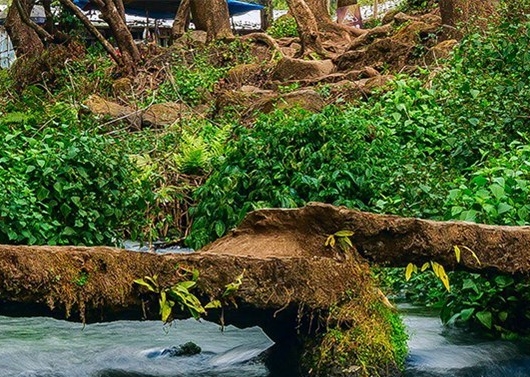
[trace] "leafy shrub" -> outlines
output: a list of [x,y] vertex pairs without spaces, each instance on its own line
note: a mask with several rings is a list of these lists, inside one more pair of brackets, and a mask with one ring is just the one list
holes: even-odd
[[296,22],[293,16],[287,14],[280,17],[273,22],[271,26],[267,29],[267,33],[274,38],[293,37],[298,37],[298,30]]
[[[11,113],[0,119],[0,133],[4,142],[0,154],[0,242],[22,244],[114,244],[122,237],[125,229],[130,227],[132,231],[142,218],[142,211],[148,198],[148,192],[135,178],[135,169],[114,139],[77,128],[73,119],[53,119],[45,126],[39,126],[31,115]],[[139,220],[133,220],[137,215]]]
[[513,338],[521,334],[529,335],[530,331],[530,282],[527,277],[490,273],[479,274],[461,273],[452,273],[452,291],[446,299],[441,312],[442,322],[459,325],[464,325],[483,332],[507,338]]

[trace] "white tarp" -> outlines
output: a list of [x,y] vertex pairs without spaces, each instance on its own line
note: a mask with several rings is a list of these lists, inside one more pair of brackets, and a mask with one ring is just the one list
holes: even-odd
[[15,59],[15,53],[13,47],[5,29],[0,27],[0,68],[9,68]]
[[9,37],[4,29],[0,28],[0,68],[9,68],[15,59],[15,53]]

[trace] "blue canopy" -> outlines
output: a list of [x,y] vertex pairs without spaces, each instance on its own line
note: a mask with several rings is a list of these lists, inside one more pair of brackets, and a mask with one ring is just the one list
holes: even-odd
[[[125,13],[132,15],[157,19],[173,19],[180,3],[180,0],[124,0]],[[227,0],[230,16],[240,15],[255,10],[260,10],[264,8],[263,5],[234,0]],[[89,0],[74,0],[74,3],[80,8],[84,10],[94,9]]]

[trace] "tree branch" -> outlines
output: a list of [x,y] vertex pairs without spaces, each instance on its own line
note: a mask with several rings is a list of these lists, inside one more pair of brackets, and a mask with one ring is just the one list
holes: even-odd
[[102,45],[116,63],[121,66],[124,65],[120,57],[117,53],[115,49],[107,40],[97,29],[83,12],[70,0],[59,0],[65,7],[71,10],[74,14],[83,24],[89,33],[95,37]]
[[40,39],[46,42],[54,39],[54,37],[44,29],[31,20],[30,16],[25,8],[19,0],[13,0],[14,3],[20,15],[22,21],[36,32]]

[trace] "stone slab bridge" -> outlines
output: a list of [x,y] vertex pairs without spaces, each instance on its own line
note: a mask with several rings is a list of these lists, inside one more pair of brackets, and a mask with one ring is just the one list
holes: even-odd
[[[316,362],[327,329],[335,326],[341,329],[351,328],[364,320],[354,317],[363,313],[368,317],[375,315],[366,311],[370,302],[377,301],[384,303],[385,299],[373,283],[369,270],[370,264],[404,266],[411,262],[418,265],[434,260],[449,269],[461,268],[470,270],[491,269],[509,273],[530,272],[530,227],[498,227],[459,222],[439,222],[366,213],[317,203],[299,209],[285,210],[271,209],[251,212],[239,227],[221,239],[195,253],[160,255],[103,247],[0,246],[0,314],[21,315],[44,315],[86,322],[132,319],[159,318],[158,297],[147,293],[132,281],[139,278],[157,275],[160,287],[168,287],[182,279],[179,267],[198,270],[200,274],[195,294],[204,302],[221,296],[225,286],[244,271],[243,283],[223,310],[224,323],[244,327],[258,325],[282,348],[281,355],[303,359],[300,364],[304,374],[321,375],[369,375],[376,372],[368,366],[357,367],[355,359],[338,371],[336,365]],[[329,236],[344,229],[354,233],[349,237],[354,247],[347,252],[325,245]],[[396,369],[391,363],[376,366],[378,375],[393,375]],[[220,309],[208,310],[207,320],[220,321]],[[454,252],[454,245],[462,249],[462,260],[457,264]],[[354,314],[345,317],[335,308],[345,308]],[[175,315],[186,318],[185,311]],[[376,323],[385,322],[381,316]]]

